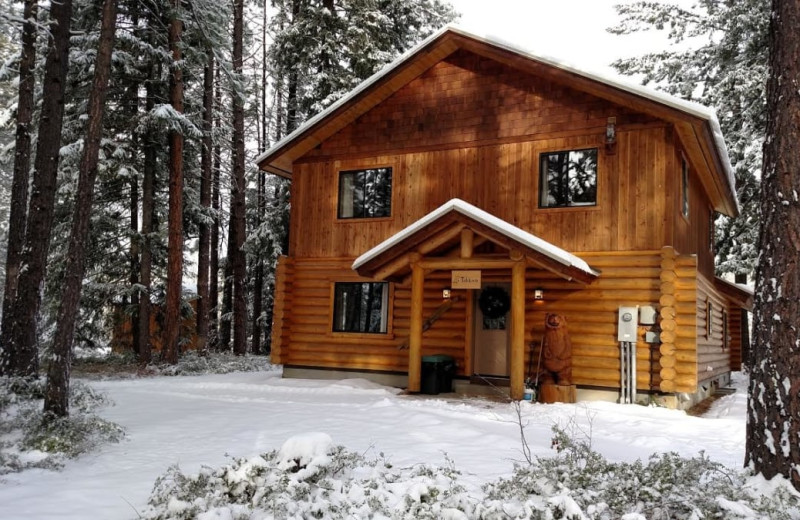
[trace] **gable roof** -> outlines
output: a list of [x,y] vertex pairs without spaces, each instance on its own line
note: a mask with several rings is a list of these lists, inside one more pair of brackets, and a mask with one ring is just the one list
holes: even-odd
[[463,49],[500,62],[523,72],[550,80],[666,121],[673,124],[691,162],[697,170],[702,184],[716,211],[732,216],[738,215],[739,208],[736,196],[734,176],[718,120],[713,109],[616,78],[580,69],[553,58],[541,56],[492,36],[479,36],[454,25],[448,25],[432,35],[356,87],[348,94],[279,141],[256,159],[260,169],[291,178],[293,162],[396,92],[455,51]]
[[364,253],[354,261],[352,268],[365,277],[375,277],[379,271],[381,279],[395,279],[400,271],[408,267],[408,262],[399,262],[395,260],[408,253],[417,251],[420,244],[433,242],[442,246],[450,241],[457,240],[462,228],[472,229],[478,234],[510,250],[518,250],[531,262],[566,279],[587,283],[601,274],[580,258],[473,205],[459,199],[452,199],[441,206]]

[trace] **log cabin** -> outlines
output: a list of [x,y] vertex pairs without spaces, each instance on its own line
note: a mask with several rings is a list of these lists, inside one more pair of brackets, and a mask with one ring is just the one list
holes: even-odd
[[739,369],[746,342],[746,310],[752,306],[752,292],[714,276],[713,226],[716,214],[737,215],[738,208],[731,166],[713,110],[635,85],[589,73],[497,40],[447,25],[276,144],[257,159],[260,169],[291,179],[290,247],[277,265],[271,362],[284,364],[284,377],[365,377],[419,392],[422,356],[444,354],[454,358],[458,384],[506,383],[511,399],[522,399],[527,381],[536,377],[547,314],[563,316],[571,342],[572,378],[579,399],[618,399],[632,388],[632,400],[656,399],[668,406],[687,406],[727,382],[730,372]]

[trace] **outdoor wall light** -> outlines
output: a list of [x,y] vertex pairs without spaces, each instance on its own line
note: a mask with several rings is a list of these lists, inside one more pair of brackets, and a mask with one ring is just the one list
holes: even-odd
[[616,149],[616,117],[609,117],[607,121],[606,133],[605,140],[605,144],[606,152],[610,154],[614,153]]
[[540,288],[536,288],[535,290],[534,288],[534,299],[537,300],[543,300],[544,298],[544,290]]
[[451,289],[449,288],[444,288],[442,292],[442,298],[445,300],[450,300],[451,298]]

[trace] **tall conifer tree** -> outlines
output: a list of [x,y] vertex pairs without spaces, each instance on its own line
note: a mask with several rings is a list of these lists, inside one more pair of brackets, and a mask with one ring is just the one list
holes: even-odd
[[767,138],[764,150],[761,201],[762,221],[759,238],[760,255],[756,280],[753,342],[750,357],[750,375],[747,426],[746,461],[758,473],[769,479],[782,474],[800,491],[800,361],[800,76],[800,0],[773,0],[769,44],[769,81],[767,87]]

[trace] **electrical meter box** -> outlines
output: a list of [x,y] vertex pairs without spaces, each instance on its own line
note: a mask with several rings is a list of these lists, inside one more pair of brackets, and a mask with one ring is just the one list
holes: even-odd
[[637,340],[638,317],[639,313],[637,307],[619,307],[618,324],[618,341],[623,342],[636,342]]

